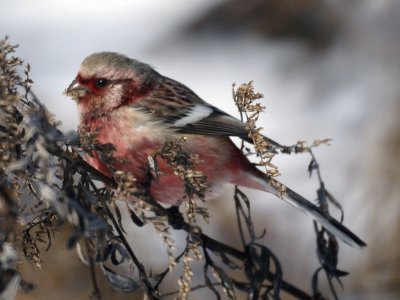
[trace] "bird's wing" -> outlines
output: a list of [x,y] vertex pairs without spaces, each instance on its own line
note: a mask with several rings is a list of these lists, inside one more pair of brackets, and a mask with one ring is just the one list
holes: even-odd
[[[233,136],[238,137],[248,142],[253,143],[245,124],[241,121],[211,106],[206,106],[206,109],[195,106],[182,118],[174,121],[173,125],[176,129],[178,131],[182,133],[186,133],[221,136]],[[210,114],[194,122],[186,122],[196,116],[198,110],[211,110]],[[271,145],[278,148],[283,148],[280,144],[264,136],[264,138]]]
[[[156,115],[158,119],[163,121],[180,133],[210,135],[217,136],[238,137],[251,143],[252,142],[245,124],[241,121],[233,117],[203,100],[190,89],[177,81],[165,77],[161,82],[160,85],[138,102],[135,105]],[[266,137],[265,138],[269,144],[277,148],[283,148],[280,144]]]

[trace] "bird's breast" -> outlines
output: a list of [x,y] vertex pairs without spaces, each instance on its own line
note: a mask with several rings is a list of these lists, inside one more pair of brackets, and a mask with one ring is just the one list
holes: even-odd
[[[125,107],[116,110],[109,114],[96,118],[91,119],[81,123],[81,127],[90,132],[96,133],[97,144],[112,144],[115,149],[113,155],[116,161],[113,167],[119,169],[131,172],[139,180],[144,179],[144,171],[149,157],[159,150],[166,140],[175,138],[175,133],[167,127],[153,120],[150,115],[129,107]],[[99,155],[97,152],[90,160],[90,164],[104,172],[104,163],[99,160]]]

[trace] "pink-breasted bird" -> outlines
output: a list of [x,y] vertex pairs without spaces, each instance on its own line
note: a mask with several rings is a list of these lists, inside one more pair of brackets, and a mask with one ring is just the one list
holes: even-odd
[[[148,65],[120,54],[111,52],[100,52],[88,56],[82,63],[77,76],[66,90],[66,94],[71,96],[77,101],[80,114],[80,127],[91,132],[97,132],[97,141],[102,144],[111,143],[115,148],[114,156],[122,161],[112,166],[116,169],[130,172],[140,182],[146,181],[148,157],[156,152],[166,141],[186,136],[186,141],[182,145],[184,152],[196,154],[202,162],[196,167],[206,175],[210,190],[205,198],[210,197],[225,183],[229,183],[264,191],[280,196],[279,191],[269,184],[270,178],[254,166],[229,138],[233,135],[249,142],[248,133],[244,123],[204,101],[186,86],[172,79],[163,76]],[[357,247],[362,247],[366,245],[363,241],[334,218],[326,215],[316,206],[288,188],[283,195],[283,199],[313,218],[328,230],[348,244]],[[184,195],[183,180],[178,176],[174,175],[166,164],[160,161],[160,171],[170,175],[161,177],[150,185],[150,193],[156,201],[176,205],[183,201]],[[112,177],[112,173],[96,154],[88,159],[89,163],[107,176]],[[273,146],[279,145],[268,139]]]

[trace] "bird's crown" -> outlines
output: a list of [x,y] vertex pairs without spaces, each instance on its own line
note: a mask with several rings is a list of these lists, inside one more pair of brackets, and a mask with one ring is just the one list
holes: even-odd
[[124,55],[114,52],[98,52],[92,54],[85,58],[81,64],[80,68],[79,73],[83,78],[102,77],[112,79],[116,79],[122,76],[140,77],[146,73],[150,72],[152,68],[146,64],[134,59],[132,59]]

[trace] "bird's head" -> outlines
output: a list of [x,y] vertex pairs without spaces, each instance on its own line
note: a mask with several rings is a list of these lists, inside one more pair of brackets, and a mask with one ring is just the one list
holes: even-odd
[[96,116],[107,113],[123,105],[133,103],[138,98],[147,93],[150,89],[157,74],[150,66],[120,54],[112,52],[95,53],[85,58],[81,64],[78,74],[66,90],[65,94],[76,100],[82,117],[89,115]]

